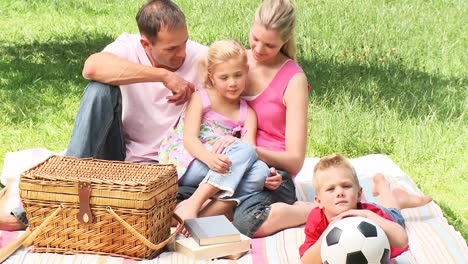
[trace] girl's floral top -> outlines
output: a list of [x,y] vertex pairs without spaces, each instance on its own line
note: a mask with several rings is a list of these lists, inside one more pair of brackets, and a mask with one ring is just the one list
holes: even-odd
[[[200,129],[199,139],[206,148],[210,149],[214,141],[228,135],[238,136],[239,137],[245,133],[243,126],[247,115],[247,104],[244,100],[240,99],[240,112],[239,121],[236,122],[216,112],[211,110],[211,103],[207,93],[204,89],[200,88],[198,90],[202,99],[203,109],[203,114]],[[185,112],[184,110],[179,120],[173,128],[167,133],[162,142],[160,147],[158,161],[161,163],[171,163],[175,165],[177,169],[179,179],[183,176],[186,170],[194,158],[183,146],[183,132],[184,126]]]

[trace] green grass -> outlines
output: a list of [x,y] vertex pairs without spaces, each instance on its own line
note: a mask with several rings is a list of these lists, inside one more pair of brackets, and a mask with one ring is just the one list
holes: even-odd
[[[353,158],[377,152],[389,155],[416,183],[423,192],[434,197],[451,224],[468,239],[467,152],[468,148],[467,105],[467,7],[467,1],[443,1],[403,0],[383,1],[297,0],[298,20],[296,36],[299,47],[298,59],[305,71],[311,84],[308,156],[319,156],[339,152]],[[57,152],[66,148],[81,95],[86,82],[81,76],[82,64],[89,54],[100,51],[123,31],[137,32],[134,17],[142,1],[79,0],[75,1],[16,1],[0,0],[0,113],[0,160],[4,158],[6,152],[41,146]],[[187,16],[191,38],[205,44],[221,38],[237,38],[247,45],[248,28],[255,9],[260,1],[240,0],[198,1],[177,1]]]

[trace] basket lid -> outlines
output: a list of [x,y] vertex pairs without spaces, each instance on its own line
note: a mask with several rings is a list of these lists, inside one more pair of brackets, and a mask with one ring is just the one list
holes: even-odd
[[90,158],[77,158],[53,155],[41,163],[21,174],[22,178],[37,180],[58,181],[79,182],[87,182],[99,184],[103,184],[129,186],[141,186],[158,185],[158,182],[164,181],[170,175],[176,173],[175,166],[171,164],[151,164],[135,163],[116,161],[103,160]]

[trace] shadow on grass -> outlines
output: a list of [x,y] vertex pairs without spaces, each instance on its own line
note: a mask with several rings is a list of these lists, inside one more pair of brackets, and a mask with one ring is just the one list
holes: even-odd
[[410,69],[403,65],[402,60],[393,60],[372,63],[364,62],[360,64],[356,62],[341,62],[336,59],[325,59],[315,58],[315,61],[299,60],[307,75],[312,88],[311,96],[325,99],[333,105],[333,98],[342,93],[348,94],[351,99],[361,100],[369,109],[374,110],[382,107],[394,110],[403,118],[409,117],[418,118],[434,117],[442,120],[458,118],[463,115],[466,107],[466,99],[468,95],[466,88],[468,84],[465,78],[448,78]]
[[0,107],[0,112],[7,121],[15,124],[25,122],[34,122],[41,118],[45,110],[52,114],[62,111],[66,100],[79,101],[83,90],[87,82],[81,74],[84,61],[90,54],[100,51],[109,43],[113,41],[113,37],[103,35],[95,36],[88,36],[77,35],[65,39],[51,38],[47,43],[20,44],[22,43],[4,44],[0,46],[0,99],[3,103]]

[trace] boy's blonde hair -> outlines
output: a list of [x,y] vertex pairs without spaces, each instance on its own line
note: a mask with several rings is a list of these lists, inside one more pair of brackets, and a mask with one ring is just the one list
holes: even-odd
[[254,19],[254,23],[264,26],[267,30],[274,30],[279,32],[282,39],[286,43],[281,48],[281,52],[290,58],[296,60],[296,44],[294,34],[296,15],[294,6],[291,0],[265,0],[257,10]]
[[208,49],[207,53],[204,58],[200,59],[199,65],[202,78],[202,82],[205,88],[213,88],[213,84],[211,80],[210,76],[213,72],[213,68],[217,65],[221,63],[225,62],[231,59],[235,59],[239,61],[239,63],[247,66],[247,56],[246,51],[242,44],[236,40],[220,40],[211,44]]
[[317,194],[319,191],[321,183],[321,177],[318,177],[318,172],[325,170],[331,167],[341,167],[349,170],[349,175],[358,188],[360,188],[359,181],[356,172],[354,168],[351,164],[345,157],[340,154],[334,154],[336,155],[331,155],[321,158],[314,168],[314,175],[312,183],[313,183],[314,190]]

